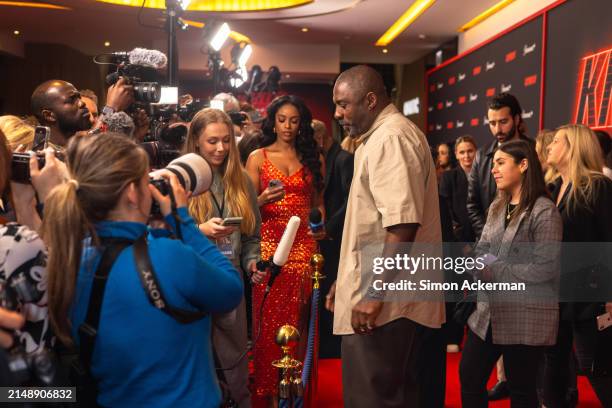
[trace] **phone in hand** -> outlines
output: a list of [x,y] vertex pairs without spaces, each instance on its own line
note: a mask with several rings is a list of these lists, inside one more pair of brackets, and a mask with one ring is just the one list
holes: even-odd
[[32,149],[33,151],[46,149],[48,145],[51,132],[50,127],[46,126],[36,126],[35,129],[34,139]]
[[610,313],[607,313],[597,316],[597,327],[599,331],[602,331],[606,329],[611,326],[612,326],[612,316]]
[[272,179],[274,180],[270,180],[268,186],[270,188],[284,187],[284,185],[281,180],[276,179]]
[[223,226],[231,226],[238,227],[240,226],[243,219],[243,217],[230,217],[223,219],[223,220],[221,224]]

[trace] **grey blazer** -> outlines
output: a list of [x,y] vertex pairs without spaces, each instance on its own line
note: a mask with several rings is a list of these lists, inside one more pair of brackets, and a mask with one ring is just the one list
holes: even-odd
[[490,207],[486,223],[476,249],[476,255],[492,254],[498,259],[490,265],[492,282],[525,283],[526,291],[479,291],[477,307],[467,322],[472,331],[484,340],[490,324],[493,344],[510,345],[518,344],[535,346],[552,345],[556,342],[559,321],[558,298],[560,268],[559,261],[562,236],[562,220],[554,203],[549,198],[539,197],[530,213],[524,212],[514,218],[505,229],[504,222],[506,212],[504,199],[497,197]]

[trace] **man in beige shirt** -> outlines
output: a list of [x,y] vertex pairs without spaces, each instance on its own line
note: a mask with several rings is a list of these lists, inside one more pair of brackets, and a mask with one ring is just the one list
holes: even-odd
[[[430,256],[436,256],[441,242],[441,232],[435,168],[425,137],[421,131],[391,104],[379,74],[368,66],[356,66],[342,73],[337,80],[333,92],[336,118],[351,137],[357,138],[358,147],[355,153],[355,168],[348,201],[337,281],[326,298],[326,307],[334,313],[334,334],[343,335],[342,344],[343,384],[345,407],[401,407],[418,406],[418,384],[415,377],[419,339],[424,327],[439,328],[445,319],[443,297],[441,293],[428,294],[426,300],[416,291],[389,301],[388,296],[374,289],[371,254],[373,248],[376,256],[393,257],[398,253],[405,253],[415,257],[423,253],[423,244],[431,244]],[[421,274],[417,270],[416,276],[441,282],[441,271],[427,271],[428,275]]]

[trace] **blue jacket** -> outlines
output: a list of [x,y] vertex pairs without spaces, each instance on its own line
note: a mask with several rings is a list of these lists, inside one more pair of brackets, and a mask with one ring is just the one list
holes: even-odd
[[[100,322],[92,359],[92,374],[98,381],[98,401],[102,406],[123,407],[219,407],[221,397],[215,373],[210,341],[211,319],[207,317],[190,324],[181,324],[149,303],[135,266],[132,246],[122,250],[110,272],[103,301]],[[179,208],[183,242],[162,237],[159,230],[150,230],[148,243],[151,260],[165,297],[170,305],[183,309],[225,313],[236,307],[242,299],[243,285],[233,266],[199,230],[185,208]],[[93,275],[101,258],[100,251],[85,242],[71,315],[73,339],[78,343],[78,328],[85,318],[90,296]],[[136,239],[148,230],[145,224],[130,222],[105,222],[95,225],[99,237],[115,237]],[[168,217],[168,222],[174,227],[174,221]]]

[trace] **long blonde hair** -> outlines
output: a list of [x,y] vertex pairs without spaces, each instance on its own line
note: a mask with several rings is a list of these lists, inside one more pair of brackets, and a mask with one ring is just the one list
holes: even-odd
[[[536,143],[535,147],[537,155],[541,163],[546,163],[548,155],[548,150],[547,148],[553,140],[556,133],[555,131],[547,129],[541,129],[538,133],[535,139]],[[553,166],[548,166],[544,174],[544,178],[546,185],[551,183],[560,176]]]
[[71,344],[69,311],[74,295],[83,247],[83,240],[90,236],[94,245],[98,244],[94,224],[107,218],[110,211],[115,208],[125,188],[131,183],[138,185],[148,170],[148,159],[145,152],[134,143],[121,134],[104,133],[99,135],[71,138],[66,151],[67,164],[72,180],[54,188],[45,202],[45,216],[43,222],[42,235],[49,248],[48,277],[49,312],[51,323],[59,339],[66,344]]
[[602,172],[603,166],[603,161],[601,148],[593,131],[584,125],[573,124],[569,124],[564,126],[559,127],[556,134],[561,136],[567,145],[568,171],[568,176],[572,186],[571,190],[568,196],[570,207],[574,209],[579,205],[588,205],[592,204],[593,196],[593,181],[601,177],[605,177]]
[[20,145],[24,144],[27,150],[31,149],[33,144],[35,129],[17,116],[9,115],[0,116],[0,129],[5,135],[11,150],[13,151]]
[[[197,144],[200,136],[209,124],[218,123],[224,124],[228,127],[230,138],[229,153],[221,167],[224,191],[224,199],[232,216],[239,216],[243,218],[240,228],[242,234],[252,234],[256,227],[256,221],[252,206],[250,202],[247,183],[250,182],[245,175],[240,160],[240,155],[235,141],[233,124],[228,115],[220,110],[207,108],[198,112],[194,117],[191,123],[185,147],[185,153],[200,153]],[[211,192],[209,191],[201,195],[193,198],[189,201],[189,209],[190,213],[198,223],[203,223],[213,217],[213,210]]]

